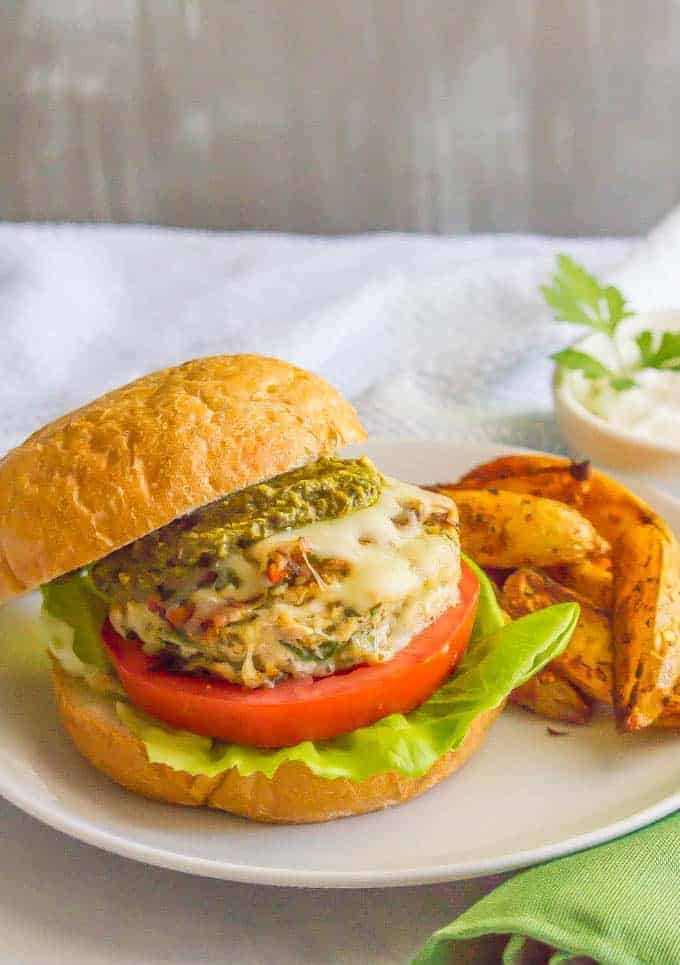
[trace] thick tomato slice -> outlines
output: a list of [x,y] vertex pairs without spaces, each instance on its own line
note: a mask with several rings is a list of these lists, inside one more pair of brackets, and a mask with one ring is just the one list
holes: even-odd
[[288,747],[302,741],[331,738],[372,723],[392,713],[406,713],[425,701],[460,662],[466,649],[476,614],[479,591],[477,577],[463,564],[460,603],[443,614],[391,660],[316,679],[289,679],[271,688],[248,689],[217,678],[201,678],[154,669],[154,661],[144,653],[139,642],[125,640],[106,622],[102,635],[123,686],[135,706],[174,727],[230,742],[263,747]]

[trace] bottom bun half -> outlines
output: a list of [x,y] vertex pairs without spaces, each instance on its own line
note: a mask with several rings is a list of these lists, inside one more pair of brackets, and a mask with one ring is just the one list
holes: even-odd
[[463,765],[480,746],[490,726],[502,710],[502,705],[479,716],[472,724],[461,747],[444,755],[423,776],[412,778],[393,772],[376,775],[360,782],[343,778],[331,779],[321,778],[299,761],[282,764],[271,779],[258,772],[244,778],[235,767],[216,777],[196,776],[149,761],[143,743],[118,720],[112,700],[94,691],[81,680],[65,673],[57,664],[53,666],[53,679],[58,709],[63,725],[81,754],[99,770],[127,789],[151,799],[189,806],[204,806],[225,811],[265,823],[313,823],[372,811],[403,803],[423,793]]

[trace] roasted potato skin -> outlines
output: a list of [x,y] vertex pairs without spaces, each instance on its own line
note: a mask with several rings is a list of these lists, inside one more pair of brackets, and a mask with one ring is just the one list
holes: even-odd
[[614,705],[619,728],[624,731],[634,731],[650,725],[660,717],[669,701],[680,678],[680,547],[675,539],[666,539],[654,525],[632,527],[623,533],[616,544],[614,554],[614,598],[613,621],[614,651]]
[[506,612],[514,619],[561,602],[577,602],[580,606],[580,614],[577,626],[566,650],[547,667],[577,687],[582,694],[595,700],[608,704],[612,703],[613,655],[611,627],[606,612],[596,608],[584,597],[562,586],[542,572],[528,568],[520,568],[505,581],[501,597],[501,604]]
[[558,583],[578,594],[596,608],[610,612],[613,604],[613,577],[610,557],[601,557],[590,560],[585,560],[569,564],[563,564],[553,567],[546,568],[547,574]]
[[560,457],[547,454],[525,454],[519,453],[498,457],[493,460],[478,465],[460,478],[459,483],[462,487],[479,488],[485,488],[507,478],[542,473],[546,470],[560,469],[574,465],[571,461]]
[[440,490],[453,498],[458,508],[460,521],[461,546],[479,565],[503,569],[510,569],[525,565],[544,566],[575,562],[608,552],[609,547],[588,521],[572,508],[552,500],[527,494],[499,491],[494,489],[450,491],[444,488]]
[[538,673],[510,695],[510,701],[540,716],[565,723],[582,725],[588,722],[593,712],[593,706],[572,684],[547,667]]
[[660,717],[658,717],[654,723],[654,727],[659,727],[665,729],[680,729],[680,702],[674,702],[673,705],[665,710]]
[[[501,591],[501,605],[514,618],[564,600],[575,600],[581,604],[581,618],[567,650],[517,692],[511,699],[534,712],[567,722],[585,722],[591,714],[594,700],[613,704],[619,730],[634,731],[650,725],[680,729],[680,546],[669,526],[649,505],[621,484],[586,464],[548,455],[519,453],[498,458],[474,468],[455,483],[432,486],[450,495],[460,506],[463,547],[493,572]],[[596,539],[571,541],[568,518],[539,512],[552,502],[580,513],[594,528]],[[543,500],[531,509],[523,503],[513,505],[508,499],[511,494]],[[480,493],[477,503],[470,493]]]
[[593,524],[606,540],[612,543],[626,530],[634,526],[653,525],[668,539],[672,539],[672,533],[665,521],[642,500],[624,486],[602,473],[591,468],[588,463],[575,463],[567,459],[545,455],[518,454],[502,457],[476,467],[462,477],[456,485],[446,487],[468,489],[490,487],[552,498],[574,507]]

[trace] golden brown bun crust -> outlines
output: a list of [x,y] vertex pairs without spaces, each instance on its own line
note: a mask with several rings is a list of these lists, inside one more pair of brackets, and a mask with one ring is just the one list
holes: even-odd
[[68,675],[56,664],[53,669],[53,680],[59,713],[63,724],[79,751],[97,768],[125,788],[149,798],[175,804],[210,807],[268,823],[312,823],[373,811],[404,802],[424,792],[462,766],[481,744],[490,726],[502,710],[502,706],[479,716],[472,725],[462,746],[439,759],[421,778],[408,778],[393,772],[374,776],[361,782],[342,779],[329,780],[316,776],[301,762],[289,762],[282,765],[271,780],[259,773],[243,778],[235,768],[215,778],[197,777],[149,762],[143,745],[117,718],[111,701],[99,696],[79,680]]
[[285,362],[251,354],[199,359],[153,373],[112,392],[44,427],[0,460],[0,603],[105,555],[199,506],[332,452],[345,444],[364,440],[365,433],[352,406],[323,379]]

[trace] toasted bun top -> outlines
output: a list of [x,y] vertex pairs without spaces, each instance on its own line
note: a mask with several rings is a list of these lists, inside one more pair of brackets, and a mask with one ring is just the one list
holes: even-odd
[[255,355],[233,355],[200,359],[144,376],[45,426],[0,460],[0,603],[104,556],[206,503],[331,453],[343,445],[366,438],[353,407],[323,379],[285,362]]

